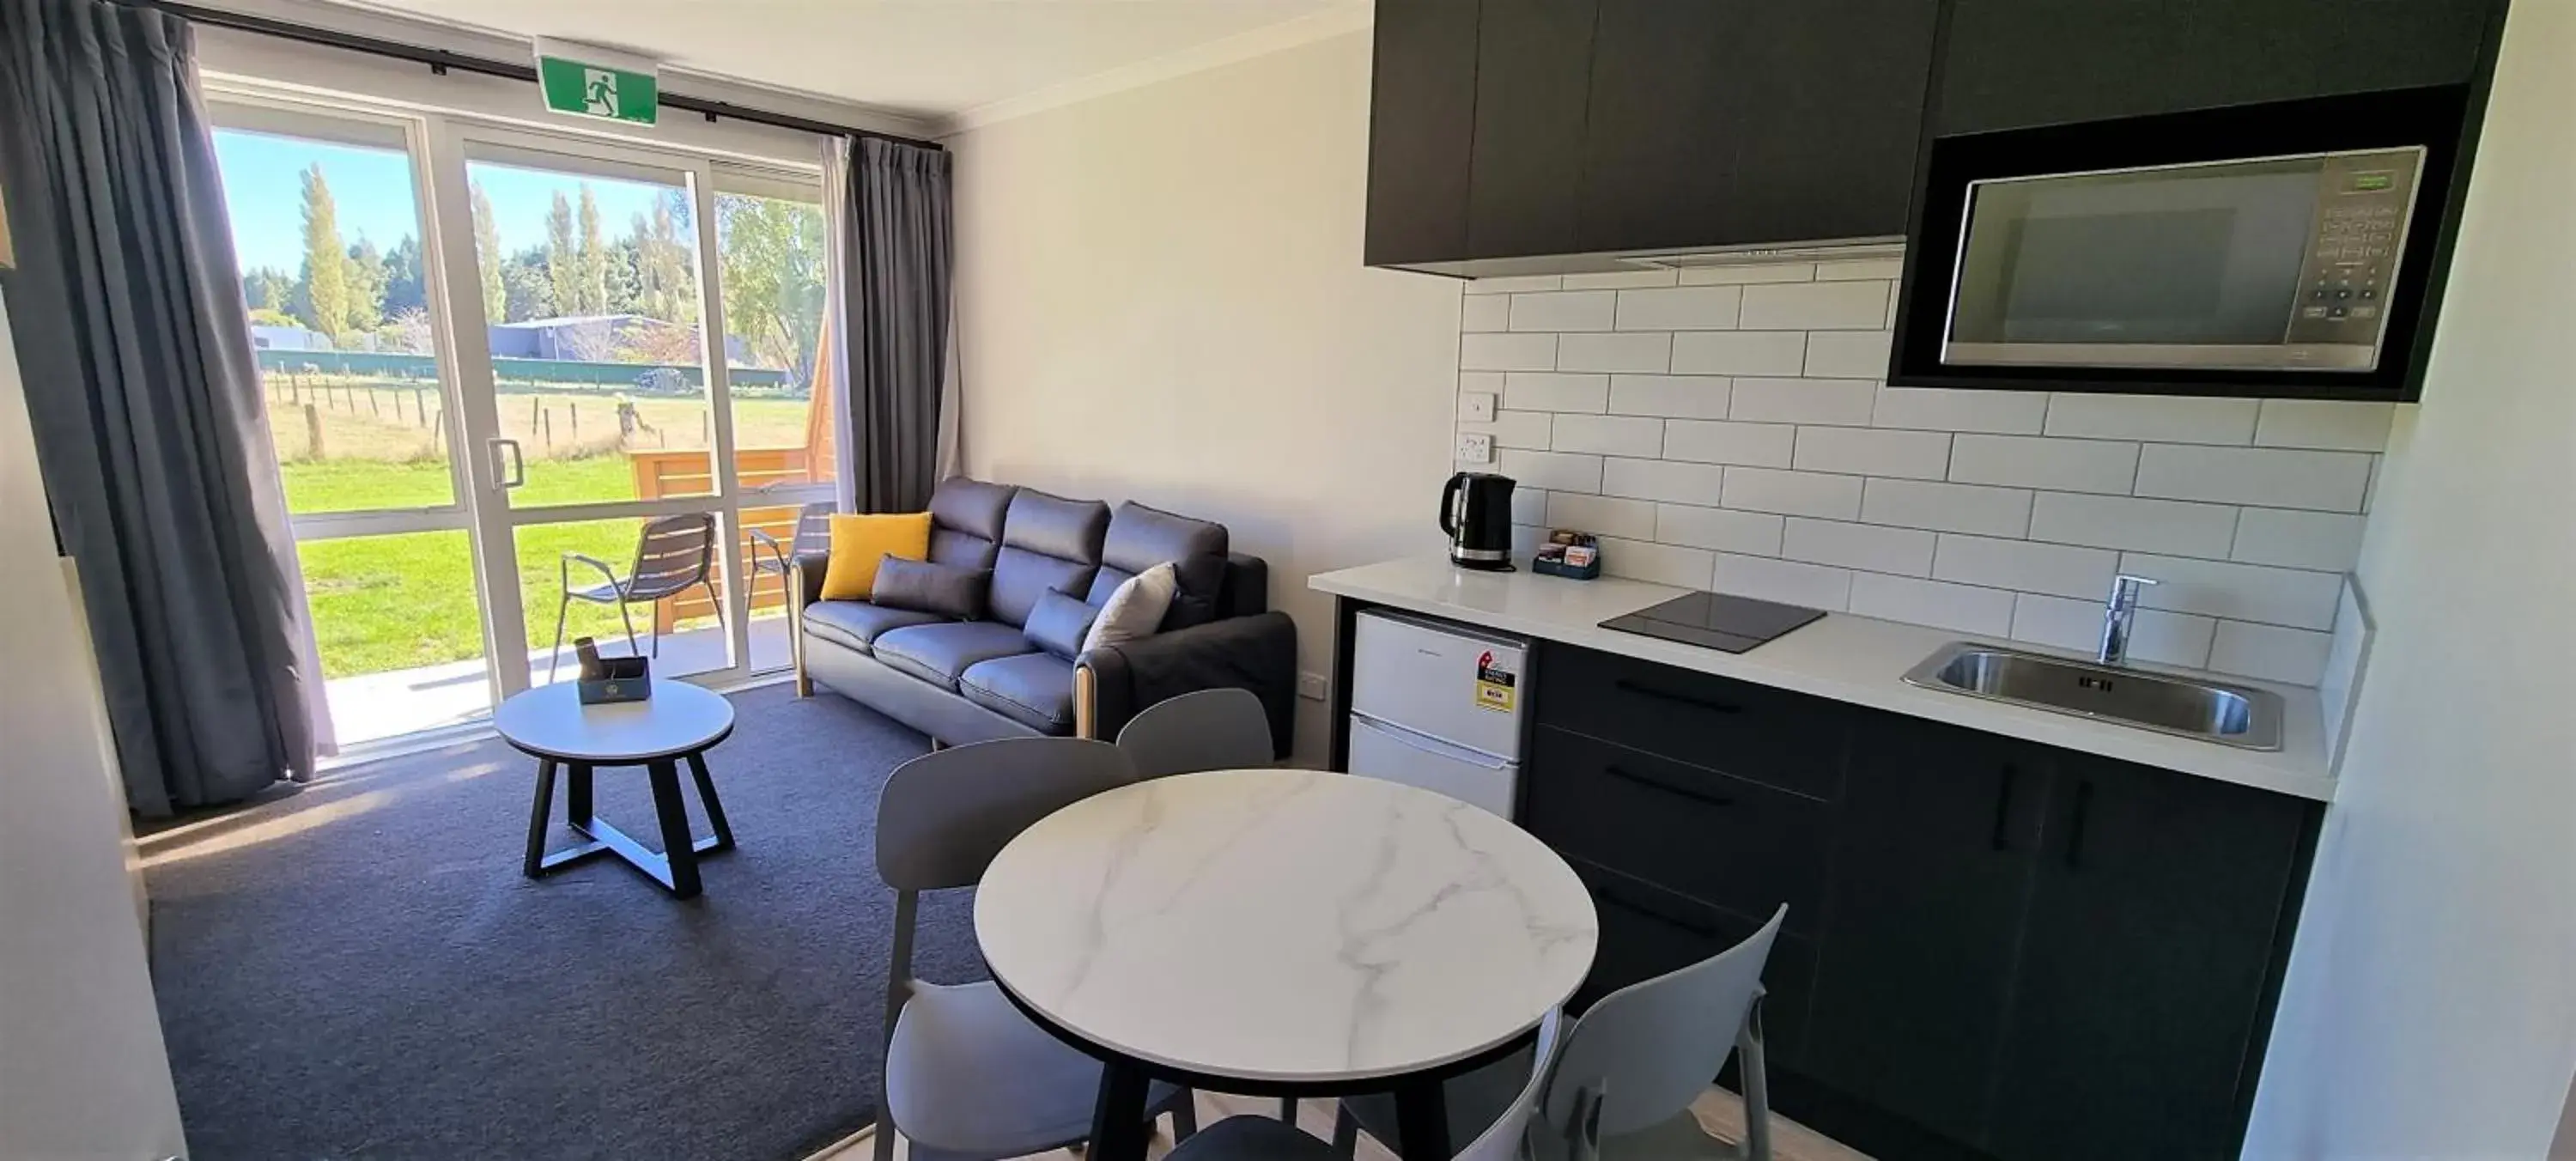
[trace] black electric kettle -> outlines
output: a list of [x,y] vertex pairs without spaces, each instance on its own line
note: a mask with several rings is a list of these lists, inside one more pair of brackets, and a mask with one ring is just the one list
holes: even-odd
[[1449,560],[1459,567],[1500,571],[1511,571],[1511,497],[1516,481],[1498,474],[1461,472],[1453,475],[1445,484],[1439,517],[1441,530],[1450,538]]

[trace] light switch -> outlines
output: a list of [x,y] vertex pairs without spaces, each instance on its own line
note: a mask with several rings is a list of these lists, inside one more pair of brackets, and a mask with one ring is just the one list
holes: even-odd
[[1473,465],[1491,464],[1493,456],[1493,437],[1487,433],[1470,433],[1462,432],[1457,435],[1456,458],[1459,463]]
[[1462,394],[1460,402],[1460,419],[1465,422],[1491,423],[1496,419],[1497,396],[1490,392],[1468,392]]

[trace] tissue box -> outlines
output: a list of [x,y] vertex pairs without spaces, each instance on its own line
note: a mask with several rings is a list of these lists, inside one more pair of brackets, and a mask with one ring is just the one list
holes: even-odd
[[1560,529],[1551,532],[1548,542],[1539,547],[1533,561],[1533,570],[1542,574],[1586,580],[1598,577],[1601,571],[1598,544],[1592,534]]
[[577,693],[579,703],[587,705],[644,701],[649,699],[651,691],[649,659],[644,657],[603,657],[596,676],[586,673],[578,680]]

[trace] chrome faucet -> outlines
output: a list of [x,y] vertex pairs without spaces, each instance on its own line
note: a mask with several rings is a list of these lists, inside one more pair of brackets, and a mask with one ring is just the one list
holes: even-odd
[[2097,658],[2098,663],[2115,666],[2126,664],[2129,645],[2141,587],[2159,584],[2155,579],[2125,574],[2116,575],[2107,599]]

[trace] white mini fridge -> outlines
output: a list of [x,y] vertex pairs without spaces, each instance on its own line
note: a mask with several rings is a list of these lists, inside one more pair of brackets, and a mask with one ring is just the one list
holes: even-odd
[[1413,785],[1455,797],[1509,819],[1513,814],[1520,765],[1521,717],[1529,687],[1528,642],[1508,635],[1396,611],[1372,609],[1357,614],[1353,648],[1349,773]]

